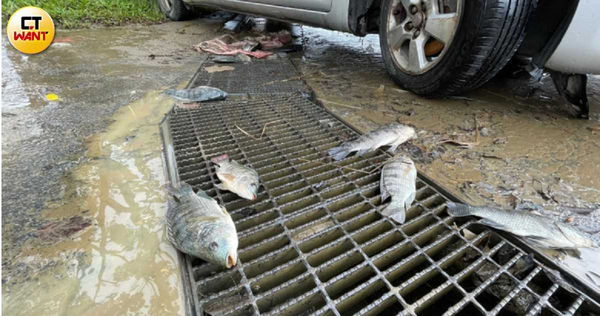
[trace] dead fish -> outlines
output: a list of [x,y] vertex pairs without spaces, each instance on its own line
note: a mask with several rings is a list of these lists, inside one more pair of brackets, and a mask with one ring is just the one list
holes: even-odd
[[395,221],[401,224],[405,223],[406,211],[415,199],[416,189],[416,182],[417,172],[412,160],[405,156],[395,158],[384,165],[381,173],[380,188],[382,196],[382,202],[391,196],[392,200],[390,204],[381,211],[383,215],[391,217]]
[[170,203],[167,215],[167,239],[181,252],[197,257],[222,267],[230,268],[236,265],[237,259],[238,238],[235,225],[229,213],[212,198],[202,191],[195,193],[189,184],[184,183],[178,188],[170,187],[169,192],[176,203]]
[[416,138],[415,130],[411,127],[403,124],[393,123],[381,127],[361,136],[357,139],[352,141],[346,142],[341,146],[332,148],[329,150],[329,154],[334,160],[339,161],[343,159],[353,152],[358,151],[358,155],[361,156],[368,152],[383,146],[390,145],[389,152],[394,153],[399,145],[411,139]]
[[224,154],[219,156],[211,158],[212,162],[218,165],[216,171],[217,176],[221,181],[222,183],[216,186],[221,190],[231,191],[241,197],[250,200],[255,200],[257,197],[257,193],[259,186],[259,180],[258,173],[254,170],[248,167],[242,165],[233,160],[231,160],[227,154]]
[[477,216],[482,218],[481,223],[497,229],[505,231],[521,237],[533,245],[540,248],[553,249],[572,249],[598,247],[598,244],[583,232],[568,224],[538,215],[520,211],[511,211],[489,207],[479,207],[456,203],[448,202],[448,213],[454,217],[471,216]]
[[225,64],[232,63],[236,63],[240,61],[236,56],[221,55],[217,55],[212,58],[212,61],[216,63],[227,63]]
[[199,86],[194,88],[188,89],[177,90],[171,89],[165,90],[164,93],[176,99],[186,102],[198,102],[218,100],[223,100],[227,97],[227,93],[217,88],[208,86]]

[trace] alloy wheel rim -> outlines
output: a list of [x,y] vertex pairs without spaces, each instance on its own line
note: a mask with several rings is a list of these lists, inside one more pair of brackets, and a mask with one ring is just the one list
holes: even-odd
[[447,52],[458,28],[464,5],[464,0],[394,0],[387,19],[387,41],[394,62],[398,68],[407,73],[416,75],[425,73],[438,63]]

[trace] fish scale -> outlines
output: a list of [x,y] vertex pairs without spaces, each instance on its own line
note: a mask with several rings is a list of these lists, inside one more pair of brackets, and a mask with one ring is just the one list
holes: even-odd
[[217,202],[202,191],[195,193],[190,185],[184,183],[178,188],[170,188],[169,191],[175,201],[170,202],[167,214],[167,238],[178,250],[212,263],[229,268],[237,263],[237,249],[238,245],[237,232],[231,216]]
[[404,223],[407,210],[414,200],[416,192],[416,182],[417,172],[413,162],[410,158],[403,156],[394,158],[383,167],[380,183],[380,190],[382,194],[382,201],[391,196],[393,201],[386,208],[382,209],[382,214],[390,217],[399,223]]

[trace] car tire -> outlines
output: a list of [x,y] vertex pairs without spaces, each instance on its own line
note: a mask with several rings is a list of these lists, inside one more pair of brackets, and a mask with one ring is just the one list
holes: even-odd
[[[383,0],[380,17],[380,41],[382,54],[385,66],[392,78],[400,87],[420,95],[438,97],[460,94],[464,92],[481,86],[497,74],[509,61],[515,53],[524,37],[526,24],[535,8],[538,0],[457,0],[455,8],[456,17],[451,15],[449,6],[441,13],[434,1],[396,0]],[[429,50],[438,56],[429,57],[427,50],[432,41],[444,46],[437,50]],[[453,34],[449,35],[442,31],[438,25],[453,25]],[[424,53],[414,54],[422,45]],[[448,22],[452,16],[452,23],[446,24],[437,21]],[[438,38],[432,34],[441,34]],[[420,31],[416,38],[415,31]],[[445,42],[437,39],[444,38]],[[420,11],[422,16],[418,17]],[[442,21],[441,16],[446,20]]]
[[192,16],[192,11],[188,9],[185,5],[182,0],[158,0],[158,3],[161,10],[166,16],[168,18],[173,21],[182,21],[188,19]]

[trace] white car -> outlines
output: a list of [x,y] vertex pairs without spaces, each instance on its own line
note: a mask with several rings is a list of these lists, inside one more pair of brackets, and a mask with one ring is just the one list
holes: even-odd
[[517,54],[529,61],[526,67],[535,77],[545,69],[551,73],[557,89],[571,102],[579,106],[581,117],[587,117],[586,74],[600,74],[600,28],[596,27],[595,17],[600,11],[600,0],[574,0],[570,1],[532,0],[158,0],[161,8],[171,20],[180,20],[187,17],[191,8],[196,6],[209,7],[284,21],[299,23],[352,33],[361,37],[371,33],[379,33],[383,57],[387,70],[398,85],[417,94],[429,96],[442,96],[455,95],[480,86],[492,78]]

